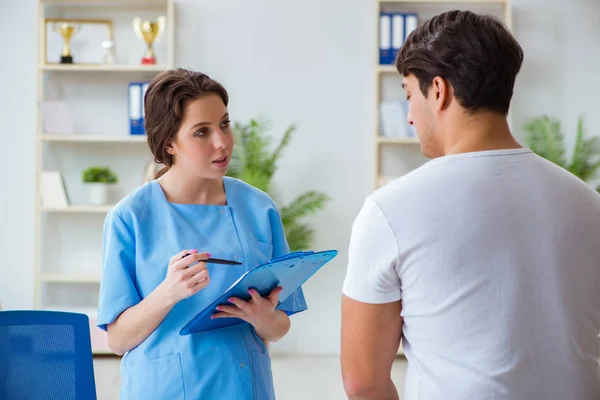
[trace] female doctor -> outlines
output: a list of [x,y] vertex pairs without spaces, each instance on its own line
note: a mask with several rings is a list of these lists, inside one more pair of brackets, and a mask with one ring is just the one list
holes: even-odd
[[[246,271],[290,252],[277,207],[267,194],[238,180],[225,176],[233,149],[233,135],[227,110],[228,94],[220,84],[203,74],[181,69],[163,72],[150,83],[145,96],[145,124],[149,145],[157,162],[165,165],[155,179],[138,188],[118,203],[107,215],[104,226],[103,269],[98,308],[98,326],[107,331],[109,347],[123,357],[121,365],[121,400],[275,399],[270,361],[265,342],[281,339],[290,329],[289,315],[305,310],[306,306],[301,288],[278,306],[279,287],[264,298],[254,292],[250,301],[235,299],[214,314],[218,318],[239,318],[249,323],[204,333],[181,336],[179,330]],[[222,265],[203,262],[210,257],[240,261],[243,265]]]

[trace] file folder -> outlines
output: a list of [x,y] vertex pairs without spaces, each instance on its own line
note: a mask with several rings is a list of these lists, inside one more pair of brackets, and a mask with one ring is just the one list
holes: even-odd
[[410,13],[408,14],[404,14],[404,37],[403,42],[404,42],[410,33],[415,30],[418,26],[418,15],[414,13]]
[[392,39],[392,24],[391,15],[386,13],[382,13],[379,18],[379,61],[380,65],[388,65],[393,63],[394,61],[391,39]]
[[400,49],[404,44],[409,34],[418,27],[418,15],[415,13],[391,12],[386,13],[382,12],[379,17],[379,63],[382,65],[394,64]]
[[399,51],[404,43],[406,38],[405,31],[405,14],[400,13],[392,14],[392,24],[391,28],[392,30],[391,39],[392,55],[393,61],[390,63],[395,63],[398,55]]
[[250,289],[255,289],[264,297],[269,295],[272,290],[279,286],[283,287],[279,297],[279,304],[292,294],[319,270],[339,253],[336,249],[318,252],[309,251],[305,252],[295,252],[272,260],[245,273],[211,304],[201,311],[180,330],[180,335],[187,335],[211,331],[235,325],[248,323],[238,318],[221,318],[211,319],[212,315],[218,312],[215,308],[220,305],[231,305],[227,299],[231,297],[236,297],[247,301],[252,297],[248,294]]
[[144,119],[145,117],[144,106],[144,99],[145,93],[148,87],[148,82],[130,82],[128,88],[128,103],[129,125],[130,135],[145,135]]

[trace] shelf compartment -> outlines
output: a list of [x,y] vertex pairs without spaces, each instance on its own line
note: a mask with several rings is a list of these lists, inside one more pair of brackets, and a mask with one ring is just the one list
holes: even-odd
[[404,3],[415,4],[462,4],[477,5],[481,4],[486,5],[492,4],[493,5],[500,5],[505,6],[508,2],[505,0],[378,0],[379,3],[400,4]]
[[146,135],[130,135],[126,136],[88,134],[39,134],[38,136],[40,140],[50,142],[71,142],[78,143],[82,142],[87,143],[147,143],[147,139]]
[[388,73],[392,74],[391,73],[399,74],[399,73],[395,65],[378,65],[378,69],[377,67],[378,72],[382,74]]
[[167,70],[167,67],[163,65],[150,65],[146,66],[142,65],[103,65],[67,64],[41,64],[40,69],[44,71],[86,72],[153,72],[155,73]]
[[91,275],[87,276],[79,275],[81,276],[56,273],[48,273],[46,274],[41,274],[40,279],[41,281],[49,283],[100,283],[101,279],[100,277]]
[[72,205],[63,208],[41,207],[40,210],[45,212],[60,213],[107,213],[114,205],[101,205],[97,206],[91,205]]
[[383,144],[413,144],[415,145],[420,144],[419,138],[414,137],[388,136],[378,136],[377,139],[378,143]]
[[166,6],[169,0],[40,0],[41,5],[42,4],[64,6],[74,6],[79,7],[83,6],[96,7],[124,7],[137,6],[135,7],[144,6]]

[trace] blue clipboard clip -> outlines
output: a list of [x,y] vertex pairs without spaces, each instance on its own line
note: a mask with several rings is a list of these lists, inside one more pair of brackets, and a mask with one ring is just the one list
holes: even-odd
[[272,259],[269,263],[272,263],[286,260],[296,258],[298,258],[309,255],[314,254],[314,252],[312,251],[305,251],[307,252],[301,251],[297,251],[299,252],[293,252],[283,256]]
[[216,307],[220,305],[229,305],[228,299],[233,296],[246,300],[250,298],[248,291],[255,288],[262,296],[266,296],[276,287],[281,286],[282,290],[279,296],[280,304],[293,293],[326,264],[338,255],[337,249],[318,252],[308,251],[293,252],[281,257],[275,258],[266,263],[246,272],[223,293],[188,322],[180,331],[180,335],[186,335],[211,331],[230,326],[247,323],[239,318],[224,318],[210,319],[216,311]]

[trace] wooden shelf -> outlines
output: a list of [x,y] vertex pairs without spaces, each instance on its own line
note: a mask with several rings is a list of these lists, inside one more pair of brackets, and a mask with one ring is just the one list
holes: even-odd
[[108,348],[93,348],[92,350],[92,354],[95,355],[108,355],[117,357],[117,356],[113,351]]
[[98,143],[146,143],[147,139],[146,135],[137,135],[125,136],[109,135],[75,134],[74,135],[68,134],[38,134],[39,140],[51,142],[75,142]]
[[399,137],[389,136],[390,137],[384,136],[378,136],[377,138],[377,142],[383,144],[420,144],[420,142],[418,138],[414,137],[403,137],[397,136]]
[[167,67],[160,65],[150,65],[146,66],[142,65],[96,65],[62,64],[42,64],[39,68],[45,71],[50,71],[87,72],[153,72],[155,73],[165,71]]
[[107,213],[114,205],[103,205],[97,206],[89,205],[73,205],[63,208],[56,208],[42,207],[41,211],[47,212],[60,213]]
[[41,3],[52,4],[57,3],[72,4],[76,5],[77,4],[129,4],[135,5],[144,4],[159,4],[163,5],[166,4],[166,0],[40,0]]
[[62,5],[75,6],[95,6],[93,7],[102,6],[163,6],[167,3],[167,0],[38,0],[44,4]]
[[395,65],[378,65],[378,69],[377,69],[380,74],[387,73],[394,73],[399,75],[399,73]]
[[422,4],[487,4],[485,5],[492,4],[503,5],[507,4],[507,0],[378,0],[379,3],[399,3]]
[[94,276],[79,276],[75,275],[55,274],[41,274],[40,279],[41,281],[53,283],[100,283],[100,277]]

